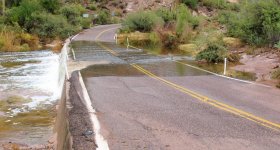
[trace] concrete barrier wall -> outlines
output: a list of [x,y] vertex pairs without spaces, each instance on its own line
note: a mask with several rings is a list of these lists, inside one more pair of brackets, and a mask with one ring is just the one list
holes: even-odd
[[59,67],[59,85],[58,89],[61,94],[61,97],[58,103],[57,108],[57,114],[54,127],[55,146],[57,150],[71,150],[72,148],[72,139],[71,134],[69,130],[69,113],[71,105],[69,102],[69,83],[66,78],[69,78],[68,69],[67,70],[68,53],[69,49],[70,39],[67,39],[65,42],[60,54]]
[[57,108],[57,115],[54,128],[56,139],[56,149],[59,150],[71,150],[72,148],[72,139],[71,134],[69,130],[69,116],[68,91],[68,86],[66,82],[64,82],[64,84],[61,98]]

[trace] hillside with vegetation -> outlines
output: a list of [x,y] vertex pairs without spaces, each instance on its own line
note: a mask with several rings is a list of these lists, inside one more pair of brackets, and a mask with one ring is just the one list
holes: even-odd
[[[129,35],[132,44],[148,47],[161,47],[163,54],[180,52],[192,56],[198,61],[212,63],[222,63],[225,56],[231,63],[236,63],[241,62],[250,66],[236,67],[239,71],[245,71],[257,73],[258,80],[265,80],[270,79],[275,80],[279,79],[280,19],[280,2],[277,0],[149,0],[52,0],[11,0],[6,2],[5,12],[1,11],[0,22],[0,51],[22,51],[43,49],[46,45],[58,50],[61,48],[61,44],[63,40],[83,30],[91,27],[95,24],[99,24],[122,23],[123,27],[121,28],[119,37],[125,39]],[[258,62],[263,62],[261,67],[256,67]],[[83,17],[83,14],[89,14],[89,17]],[[0,8],[3,9],[2,2]]]
[[[58,50],[61,48],[57,43],[79,32],[83,29],[90,28],[94,22],[94,24],[105,24],[119,22],[118,18],[122,15],[125,8],[126,7],[124,3],[116,1],[112,2],[93,0],[84,1],[76,0],[69,0],[65,1],[59,0],[6,0],[5,6],[5,10],[2,9],[3,7],[1,2],[0,8],[2,10],[0,18],[0,51],[25,51],[42,49],[46,44],[55,46],[54,48]],[[111,10],[113,10],[116,17],[111,17]],[[83,17],[83,14],[89,14],[89,17]]]
[[[212,63],[219,63],[223,62],[224,58],[228,58],[229,61],[234,63],[243,62],[243,56],[247,58],[247,55],[253,55],[252,61],[258,55],[264,55],[263,62],[268,61],[267,65],[261,68],[265,68],[262,74],[256,71],[258,80],[275,79],[279,79],[280,19],[280,2],[276,0],[181,0],[179,1],[173,1],[172,5],[164,6],[153,9],[143,9],[129,14],[123,21],[123,27],[120,31],[121,34],[129,37],[132,43],[140,45],[160,45],[165,53],[183,52],[196,58],[197,61]],[[137,34],[147,37],[140,41],[138,36],[134,36]],[[276,62],[269,63],[273,58]],[[135,41],[132,37],[137,37]],[[240,70],[247,70],[242,68]],[[247,69],[250,71],[254,69]]]

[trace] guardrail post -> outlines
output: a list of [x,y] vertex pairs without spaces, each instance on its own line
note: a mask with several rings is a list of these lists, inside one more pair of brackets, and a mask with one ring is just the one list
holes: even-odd
[[129,38],[127,36],[127,50],[128,50],[130,45],[129,44]]
[[118,35],[116,33],[114,37],[115,39],[115,43],[118,44]]
[[225,58],[224,61],[224,75],[226,75],[227,67],[227,58]]
[[76,58],[75,53],[73,48],[71,48],[73,56],[73,59],[76,60]]

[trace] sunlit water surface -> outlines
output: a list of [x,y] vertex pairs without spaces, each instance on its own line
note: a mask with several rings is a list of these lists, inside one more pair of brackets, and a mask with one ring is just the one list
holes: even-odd
[[54,104],[59,97],[60,93],[59,86],[59,55],[56,54],[50,51],[34,51],[30,52],[0,53],[0,143],[14,142],[28,144],[42,144],[47,142],[52,133],[52,127],[54,119]]

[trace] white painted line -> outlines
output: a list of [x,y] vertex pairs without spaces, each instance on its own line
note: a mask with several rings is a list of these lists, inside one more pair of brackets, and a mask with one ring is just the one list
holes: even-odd
[[80,33],[77,34],[70,39],[73,40],[79,35],[79,34]]
[[195,69],[209,73],[214,75],[217,76],[228,79],[237,81],[250,84],[253,84],[265,87],[272,87],[270,86],[261,84],[249,81],[239,79],[226,76],[222,75],[212,72],[208,71],[209,70],[202,69],[198,67],[188,64],[180,62],[175,60],[170,60],[177,63],[182,64]]
[[127,46],[135,49],[136,49],[140,51],[142,51],[142,49],[129,45]]
[[71,48],[73,56],[73,59],[76,60],[75,52],[73,48]]
[[107,142],[101,134],[100,131],[100,124],[96,115],[96,111],[93,109],[91,101],[88,93],[83,80],[80,72],[78,73],[79,77],[79,82],[81,83],[83,95],[85,100],[87,110],[88,110],[90,116],[90,120],[93,125],[93,129],[95,134],[95,141],[97,145],[97,149],[95,150],[109,150],[109,147]]

